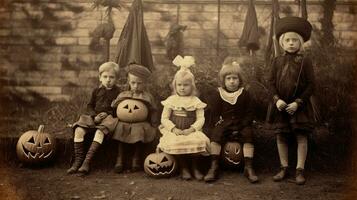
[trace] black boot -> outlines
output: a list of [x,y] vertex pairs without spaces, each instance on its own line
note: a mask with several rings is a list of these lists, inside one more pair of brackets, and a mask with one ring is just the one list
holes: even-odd
[[124,167],[123,166],[123,143],[122,145],[119,141],[118,145],[118,149],[117,154],[116,163],[114,167],[114,171],[117,173],[119,173],[123,172]]
[[84,151],[83,142],[75,142],[74,145],[74,161],[71,167],[67,170],[67,174],[71,174],[77,172],[81,165],[83,161],[84,157]]
[[288,175],[288,169],[287,165],[286,167],[281,166],[280,170],[273,178],[274,181],[277,182],[281,181],[287,177]]
[[181,178],[185,180],[190,180],[192,177],[189,169],[187,160],[187,156],[183,155],[179,155],[178,157],[177,155],[177,159],[179,162],[179,166],[181,170]]
[[134,146],[134,155],[132,161],[132,171],[135,172],[139,171],[141,168],[140,162],[141,150],[140,145],[141,147],[140,143],[135,143]]
[[207,173],[205,177],[204,178],[205,181],[207,182],[211,182],[217,180],[218,176],[219,166],[219,155],[211,155],[211,164],[210,168]]
[[245,156],[244,161],[245,159],[244,174],[248,179],[251,183],[255,183],[258,182],[259,179],[258,178],[256,175],[252,165],[252,158],[246,157]]
[[296,170],[296,178],[295,176],[296,180],[296,184],[299,185],[304,185],[306,181],[306,180],[304,176],[304,169],[300,168],[299,168],[297,169]]
[[192,168],[193,174],[196,180],[203,180],[203,175],[200,171],[199,168],[199,164],[198,164],[199,162],[198,158],[200,157],[196,156],[192,156]]
[[83,174],[88,174],[90,170],[90,165],[91,161],[101,144],[95,141],[93,141],[87,153],[83,163],[82,162],[82,166],[78,169],[78,173],[79,172]]

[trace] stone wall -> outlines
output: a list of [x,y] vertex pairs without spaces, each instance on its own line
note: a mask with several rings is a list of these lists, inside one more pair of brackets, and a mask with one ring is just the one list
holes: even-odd
[[[93,10],[91,2],[86,0],[31,0],[7,1],[0,7],[0,54],[1,84],[6,91],[10,90],[25,94],[32,92],[38,93],[51,100],[68,100],[75,96],[78,88],[84,89],[89,88],[98,83],[96,70],[99,64],[105,60],[102,50],[94,52],[89,49],[89,45],[92,39],[90,34],[98,24],[104,22],[104,9]],[[213,0],[144,0],[144,18],[145,24],[151,44],[155,64],[158,71],[165,68],[169,61],[166,55],[165,39],[171,25],[177,22],[188,27],[183,33],[184,54],[203,55],[208,56],[217,54],[217,23],[220,18],[219,50],[233,56],[239,54],[242,50],[238,48],[237,43],[242,32],[247,8],[247,1],[238,0],[234,1],[222,0],[219,19],[217,9],[217,1]],[[357,22],[356,18],[357,6],[357,1],[338,0],[333,19],[335,29],[334,34],[341,45],[346,48],[355,49],[357,38]],[[269,29],[271,10],[270,0],[256,0],[256,9],[262,34],[261,41],[261,49],[264,49]],[[116,44],[127,17],[131,0],[122,1],[122,8],[113,12],[114,21],[116,28],[114,37],[111,41],[111,59],[115,58]],[[319,21],[323,11],[320,0],[308,1],[308,11],[309,21],[318,29],[322,27]],[[281,17],[288,14],[297,15],[298,7],[293,0],[281,1]],[[257,55],[262,55],[264,50],[259,50]]]

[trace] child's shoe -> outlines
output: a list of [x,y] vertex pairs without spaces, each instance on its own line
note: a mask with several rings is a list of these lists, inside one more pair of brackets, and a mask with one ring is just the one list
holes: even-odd
[[134,172],[140,171],[141,167],[140,163],[140,159],[139,158],[135,158],[135,156],[132,161],[132,167],[131,171]]
[[288,168],[287,166],[285,167],[282,166],[280,169],[280,170],[273,178],[274,181],[277,182],[281,181],[287,177],[288,175]]
[[83,142],[75,142],[74,145],[74,161],[71,167],[67,170],[67,174],[69,174],[76,173],[80,167],[84,159],[84,153]]
[[185,180],[189,180],[193,178],[192,177],[188,167],[187,160],[186,156],[180,155],[178,156],[177,157],[177,161],[179,162],[179,166],[181,170],[181,178]]
[[141,146],[140,144],[142,143],[135,143],[134,146],[134,154],[132,160],[132,169],[131,167],[132,172],[135,172],[140,171],[141,167],[140,157],[141,155]]
[[252,166],[252,158],[245,157],[244,175],[248,178],[248,179],[251,183],[255,183],[259,181],[259,180]]
[[204,175],[204,181],[209,182],[211,182],[217,180],[218,176],[219,166],[219,156],[217,155],[212,155],[211,158],[211,164],[210,168],[207,173],[205,177]]
[[198,166],[198,162],[197,157],[193,157],[192,164],[193,176],[194,174],[195,179],[201,181],[199,180],[203,180],[203,175],[200,171]]
[[299,185],[304,185],[306,181],[306,180],[304,176],[304,169],[300,168],[299,168],[297,169],[296,170],[296,178],[295,176],[296,180],[296,184]]
[[81,167],[77,171],[83,174],[88,174],[90,170],[90,164],[92,159],[99,148],[101,144],[95,141],[93,141],[86,155],[84,162],[83,162]]
[[123,165],[123,146],[120,142],[118,145],[118,150],[117,154],[116,163],[114,167],[114,172],[117,173],[122,173],[124,168]]

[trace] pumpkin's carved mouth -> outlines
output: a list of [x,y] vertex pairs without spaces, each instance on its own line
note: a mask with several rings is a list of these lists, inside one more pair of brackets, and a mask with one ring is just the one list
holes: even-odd
[[175,169],[174,166],[175,165],[166,166],[162,166],[156,165],[156,167],[152,167],[150,166],[147,168],[151,170],[150,171],[154,174],[159,175],[164,175],[171,174],[174,169]]
[[[229,162],[235,165],[239,165],[241,162],[241,160],[233,158],[233,159],[228,156],[225,156],[225,159]],[[238,155],[239,154],[241,150],[240,149],[236,149],[234,152],[235,155]],[[225,152],[224,150],[225,154],[229,154],[229,152],[225,150]]]
[[235,165],[238,165],[242,162],[240,161],[235,161],[229,158],[230,157],[224,157],[228,160],[227,161]]
[[26,150],[28,149],[23,146],[25,145],[22,145],[22,148],[26,157],[29,158],[35,159],[36,158],[46,158],[48,157],[52,154],[53,150],[52,150],[48,153],[47,154],[43,153],[37,153],[39,152],[34,153],[28,150]]

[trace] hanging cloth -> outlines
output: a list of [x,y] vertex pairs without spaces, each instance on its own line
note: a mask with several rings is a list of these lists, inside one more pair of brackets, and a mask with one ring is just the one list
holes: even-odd
[[249,0],[248,6],[248,10],[246,16],[242,34],[238,43],[238,45],[242,47],[246,47],[248,51],[252,50],[255,51],[259,49],[259,37],[258,24],[256,12],[253,0]]
[[143,15],[142,0],[134,0],[131,7],[127,20],[121,33],[117,46],[117,52],[116,61],[120,67],[125,67],[132,63],[140,64],[146,67],[152,72],[154,68],[152,54],[149,40],[146,31],[143,19]]

